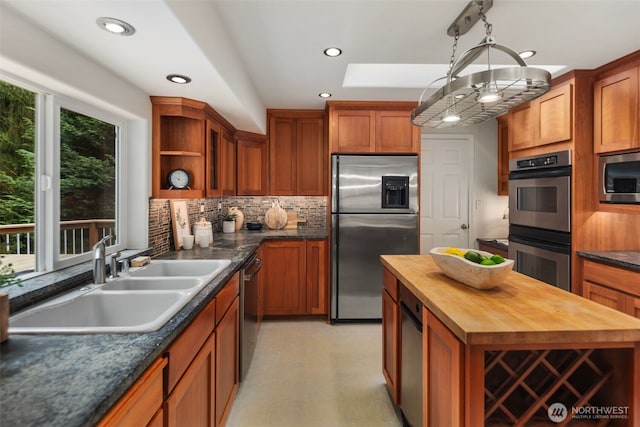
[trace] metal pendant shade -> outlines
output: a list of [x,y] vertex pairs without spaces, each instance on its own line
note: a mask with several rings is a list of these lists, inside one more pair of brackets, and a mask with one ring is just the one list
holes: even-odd
[[[551,74],[543,69],[528,67],[516,52],[507,47],[496,44],[491,34],[491,25],[487,23],[483,11],[492,5],[492,1],[471,1],[449,29],[448,35],[455,34],[454,53],[460,31],[468,31],[471,26],[481,18],[487,28],[487,36],[481,43],[468,50],[456,61],[452,61],[446,77],[447,82],[424,102],[420,98],[419,105],[412,111],[412,124],[419,126],[436,128],[443,127],[457,127],[480,123],[507,112],[510,108],[538,97],[550,90]],[[491,49],[502,51],[515,60],[518,66],[492,69],[489,61],[486,70],[458,77],[462,71],[481,55],[486,52],[489,59]]]

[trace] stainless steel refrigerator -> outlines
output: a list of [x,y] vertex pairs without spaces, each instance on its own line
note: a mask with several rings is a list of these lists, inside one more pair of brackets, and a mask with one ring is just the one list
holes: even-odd
[[418,155],[332,155],[332,194],[331,301],[331,322],[350,321],[372,321],[381,319],[382,266],[379,257],[384,254],[419,254],[418,215]]

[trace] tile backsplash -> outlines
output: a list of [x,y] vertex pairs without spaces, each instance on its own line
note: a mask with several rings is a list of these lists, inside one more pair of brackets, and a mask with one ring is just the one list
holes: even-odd
[[[295,211],[298,217],[305,218],[306,223],[299,223],[299,228],[325,228],[327,219],[327,208],[328,198],[324,196],[231,196],[231,197],[197,199],[186,200],[190,224],[192,225],[203,216],[212,223],[214,231],[221,231],[221,224],[220,215],[226,212],[229,207],[237,207],[244,215],[244,229],[247,222],[257,222],[264,223],[265,212],[272,206],[272,202],[277,199],[282,209]],[[149,245],[152,249],[151,256],[157,256],[174,249],[174,244],[170,211],[170,203],[168,199],[156,199],[150,198],[149,203]],[[200,213],[202,205],[204,212]],[[221,209],[217,210],[220,202]]]

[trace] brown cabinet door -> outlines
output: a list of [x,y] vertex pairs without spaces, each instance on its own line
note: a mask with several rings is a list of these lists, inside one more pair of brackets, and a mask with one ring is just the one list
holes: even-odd
[[639,68],[635,67],[597,81],[594,86],[594,153],[602,153],[628,149],[640,146],[640,129],[639,106],[640,102],[639,87]]
[[497,175],[498,182],[497,195],[508,195],[509,181],[509,168],[508,125],[508,115],[504,115],[497,118],[498,124],[498,145],[497,149],[498,155],[498,177]]
[[624,312],[629,312],[627,305],[627,301],[628,295],[619,291],[587,281],[583,281],[583,293],[584,297],[600,304]]
[[206,171],[205,175],[206,187],[206,197],[216,197],[222,195],[221,182],[221,167],[222,161],[221,157],[222,135],[220,126],[214,121],[207,119],[206,122]]
[[297,123],[296,118],[271,117],[269,123],[269,160],[270,164],[269,171],[269,193],[272,195],[296,195],[297,190],[296,186],[297,168]]
[[306,313],[306,297],[305,276],[306,268],[305,241],[301,240],[281,240],[264,242],[265,251],[263,261],[264,279],[264,315],[294,315]]
[[296,126],[297,140],[296,150],[297,156],[296,195],[305,196],[320,196],[328,194],[327,187],[327,178],[328,164],[324,132],[324,125],[325,121],[323,117],[317,117],[315,118],[298,118]]
[[306,287],[307,301],[306,314],[327,314],[328,276],[328,261],[327,240],[306,240]]
[[382,331],[383,361],[383,372],[393,403],[397,405],[400,403],[399,375],[400,343],[400,311],[397,303],[385,289],[382,290]]
[[231,196],[236,194],[236,144],[232,135],[228,130],[224,129],[222,133],[222,138],[220,142],[221,146],[220,153],[220,185],[222,196]]
[[154,362],[151,366],[107,414],[98,425],[99,427],[124,426],[142,426],[153,423],[158,417],[158,412],[161,412],[163,397],[163,370],[167,363],[167,359],[163,357]]
[[216,339],[215,368],[215,425],[219,427],[223,425],[230,411],[238,386],[239,334],[239,298],[237,297],[216,328],[215,335]]
[[537,139],[536,146],[572,140],[572,108],[573,84],[566,84],[550,91],[535,101],[534,105],[537,111],[536,118],[537,131],[536,134]]
[[423,390],[425,394],[423,402],[423,424],[430,426],[462,426],[464,422],[464,346],[450,330],[434,315],[427,309],[423,307]]
[[383,153],[416,153],[419,149],[419,137],[416,140],[414,132],[417,131],[419,135],[419,128],[411,124],[411,111],[375,111],[375,151]]
[[266,140],[261,141],[257,140],[238,138],[237,141],[237,195],[267,195],[267,160],[268,156]]
[[164,410],[167,421],[167,427],[189,426],[198,427],[212,427],[216,425],[214,418],[216,364],[215,366],[216,344],[215,333],[212,333],[191,363],[183,376],[165,402]]
[[526,103],[510,110],[508,125],[508,135],[509,151],[514,151],[535,146],[534,129],[534,112],[531,103]]
[[331,141],[331,153],[367,153],[375,151],[375,145],[374,141],[375,135],[375,119],[374,112],[369,110],[335,110],[330,118],[333,129]]

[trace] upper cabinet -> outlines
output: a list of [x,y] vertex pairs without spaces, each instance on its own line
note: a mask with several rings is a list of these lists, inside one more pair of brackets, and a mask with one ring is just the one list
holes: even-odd
[[326,186],[327,154],[325,138],[325,123],[324,112],[320,110],[268,110],[269,138],[269,194],[274,195],[297,195],[318,196],[327,194]]
[[572,115],[573,83],[569,82],[555,87],[544,95],[527,103],[522,104],[512,109],[509,114],[508,132],[509,138],[509,151],[514,151],[542,146],[545,145],[572,140]]
[[331,153],[420,153],[420,128],[411,124],[411,112],[415,107],[416,103],[398,102],[366,102],[328,101],[327,106],[329,117],[329,144]]
[[596,81],[594,87],[594,153],[600,153],[611,152],[631,149],[640,147],[640,119],[639,115],[640,101],[639,82],[640,66],[636,66],[615,72]]
[[[152,198],[201,198],[235,194],[235,147],[233,137],[233,127],[204,102],[175,97],[151,97],[153,114],[152,137]],[[184,170],[189,178],[188,186],[181,188],[172,185],[168,178],[170,173],[178,169]]]
[[237,156],[237,195],[267,195],[267,163],[268,159],[267,140],[266,136],[242,131],[236,132]]
[[497,147],[498,157],[497,184],[498,182],[497,191],[497,195],[508,195],[509,187],[509,163],[508,140],[508,115],[503,115],[498,117],[497,116],[498,128],[498,145]]

